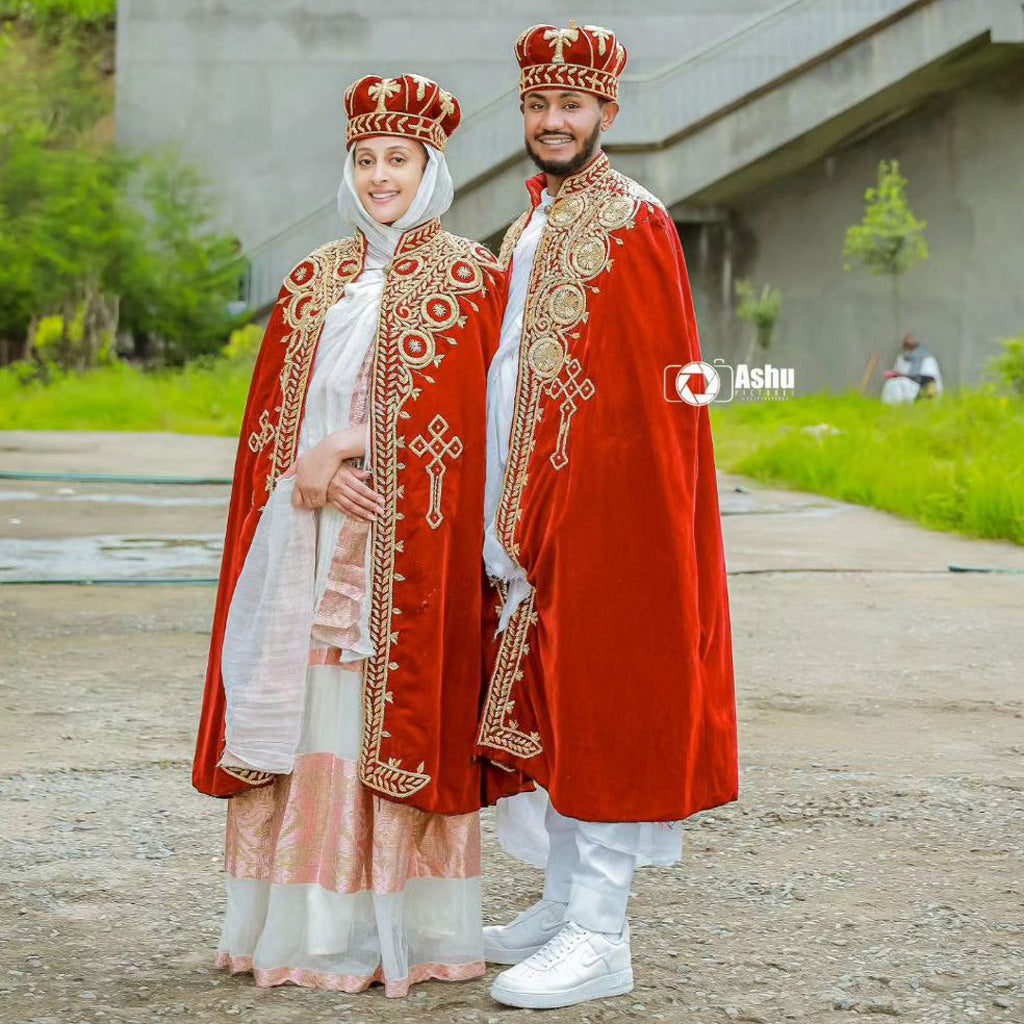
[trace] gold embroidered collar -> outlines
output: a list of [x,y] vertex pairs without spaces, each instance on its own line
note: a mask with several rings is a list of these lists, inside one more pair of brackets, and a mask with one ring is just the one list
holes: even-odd
[[[602,151],[582,169],[564,179],[555,200],[556,205],[564,197],[580,193],[603,184],[613,172],[607,155]],[[533,207],[539,206],[541,194],[546,185],[546,176],[543,172],[527,180],[526,184],[531,197]]]

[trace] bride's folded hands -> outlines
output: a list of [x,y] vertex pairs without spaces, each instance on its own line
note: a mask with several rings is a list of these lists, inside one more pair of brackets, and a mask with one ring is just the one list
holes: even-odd
[[292,504],[297,507],[312,509],[323,507],[326,503],[329,485],[345,459],[365,454],[365,426],[359,425],[335,432],[298,458],[285,476],[295,476]]
[[369,521],[375,520],[378,512],[383,508],[384,499],[372,489],[367,482],[371,474],[369,470],[360,469],[343,463],[329,483],[326,502],[344,513],[353,517]]

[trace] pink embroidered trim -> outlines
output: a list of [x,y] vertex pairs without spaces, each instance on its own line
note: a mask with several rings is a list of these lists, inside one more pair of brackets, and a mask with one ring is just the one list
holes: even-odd
[[[323,595],[315,612],[312,629],[313,640],[336,648],[351,650],[359,643],[361,631],[360,622],[362,605],[366,587],[366,547],[370,533],[370,522],[345,515],[336,543]],[[374,346],[370,345],[363,362],[352,395],[350,409],[350,422],[352,426],[365,425],[368,415],[370,381],[374,360]]]
[[426,877],[464,879],[481,875],[479,812],[456,815],[435,814],[381,798],[361,783],[356,762],[341,759],[328,751],[299,755],[292,774],[278,777],[272,785],[238,794],[228,804],[224,868],[230,876],[282,884],[315,884],[334,892],[400,893],[411,879]]
[[346,517],[339,534],[323,595],[315,613],[312,628],[313,640],[328,644],[335,648],[352,650],[360,640],[360,615],[365,587],[365,552],[369,534],[369,522]]
[[354,994],[366,990],[374,982],[383,983],[388,998],[405,997],[413,984],[432,979],[447,981],[465,981],[482,976],[485,972],[485,963],[481,960],[462,965],[452,965],[431,963],[414,965],[405,979],[386,979],[380,966],[373,975],[336,974],[301,968],[254,969],[251,957],[234,957],[225,951],[217,951],[216,967],[229,969],[231,974],[252,972],[257,987],[269,987],[290,983],[300,986]]

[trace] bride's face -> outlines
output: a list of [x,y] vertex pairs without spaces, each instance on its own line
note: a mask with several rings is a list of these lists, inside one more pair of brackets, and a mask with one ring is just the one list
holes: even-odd
[[383,224],[392,224],[407,211],[415,196],[427,162],[426,148],[420,142],[394,137],[376,136],[360,140],[356,143],[354,180],[357,193],[365,209],[377,221]]

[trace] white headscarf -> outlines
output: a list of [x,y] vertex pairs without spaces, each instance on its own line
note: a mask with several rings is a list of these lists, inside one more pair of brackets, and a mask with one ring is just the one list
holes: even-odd
[[444,155],[432,146],[424,142],[428,161],[414,198],[406,212],[391,225],[383,224],[374,219],[362,204],[354,185],[355,157],[356,144],[350,147],[345,163],[343,177],[338,190],[338,212],[345,226],[363,233],[368,243],[367,257],[373,262],[386,263],[392,258],[403,232],[441,216],[450,208],[454,195],[453,183]]

